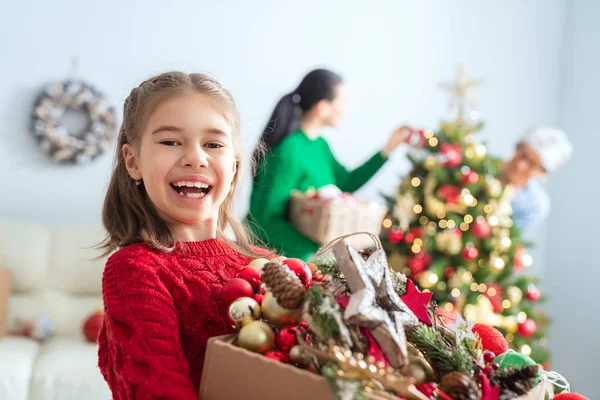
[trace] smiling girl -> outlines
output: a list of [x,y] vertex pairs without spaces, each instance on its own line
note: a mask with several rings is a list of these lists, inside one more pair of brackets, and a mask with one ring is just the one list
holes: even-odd
[[[117,250],[107,261],[103,277],[104,321],[99,337],[99,366],[113,394],[114,399],[197,399],[207,341],[211,337],[232,332],[220,294],[221,287],[252,259],[266,254],[252,247],[243,227],[232,217],[232,200],[241,164],[239,115],[232,97],[217,81],[205,75],[168,72],[145,81],[132,90],[125,103],[116,156],[116,164],[104,203],[103,222],[108,234],[102,245],[107,254]],[[236,242],[229,240],[223,233],[228,224],[234,230]]]

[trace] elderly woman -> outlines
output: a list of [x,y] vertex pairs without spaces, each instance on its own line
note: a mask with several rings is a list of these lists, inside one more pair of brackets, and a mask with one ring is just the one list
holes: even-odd
[[572,145],[567,136],[562,130],[553,128],[541,127],[528,130],[518,144],[514,156],[504,164],[504,172],[506,183],[511,184],[516,190],[512,203],[514,223],[525,231],[548,216],[551,206],[550,198],[540,183],[536,178],[547,175],[557,170],[568,161],[572,153]]

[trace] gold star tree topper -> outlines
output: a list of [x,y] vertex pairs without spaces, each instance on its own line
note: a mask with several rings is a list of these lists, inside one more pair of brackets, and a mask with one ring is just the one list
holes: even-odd
[[473,79],[468,79],[463,67],[459,66],[456,73],[455,81],[451,83],[443,83],[439,86],[450,93],[450,99],[449,108],[452,109],[456,106],[458,106],[459,114],[463,114],[466,106],[469,106],[476,110],[477,105],[474,96],[474,90],[483,84],[487,80],[483,78]]

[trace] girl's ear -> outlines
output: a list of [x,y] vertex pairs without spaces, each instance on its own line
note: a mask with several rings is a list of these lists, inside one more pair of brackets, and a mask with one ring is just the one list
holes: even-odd
[[122,152],[126,167],[129,174],[132,179],[137,180],[143,179],[140,171],[138,159],[133,148],[130,144],[124,144],[122,148]]

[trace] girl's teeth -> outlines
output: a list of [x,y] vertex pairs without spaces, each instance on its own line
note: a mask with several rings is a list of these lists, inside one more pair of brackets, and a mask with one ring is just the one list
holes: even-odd
[[209,186],[210,185],[200,182],[194,182],[182,181],[178,181],[180,182],[175,182],[173,185],[177,187],[189,187],[204,188],[208,188]]

